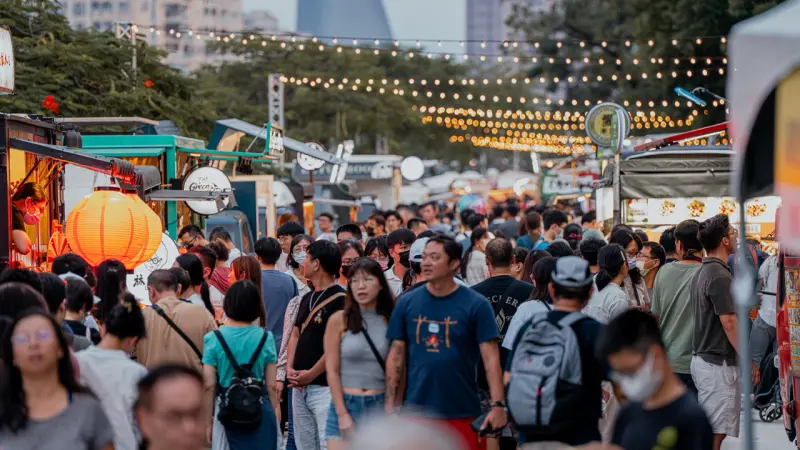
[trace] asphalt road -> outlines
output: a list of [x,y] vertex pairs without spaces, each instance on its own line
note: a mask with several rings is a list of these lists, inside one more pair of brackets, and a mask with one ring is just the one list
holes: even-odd
[[[754,448],[761,450],[796,450],[795,446],[789,442],[784,429],[782,418],[771,423],[764,423],[759,419],[757,414],[753,414],[754,436]],[[742,450],[745,448],[739,439],[726,438],[722,446],[722,450]]]

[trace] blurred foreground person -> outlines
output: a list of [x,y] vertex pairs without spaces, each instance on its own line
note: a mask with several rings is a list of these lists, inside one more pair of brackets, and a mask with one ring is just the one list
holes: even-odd
[[150,450],[194,450],[206,448],[205,436],[207,412],[203,402],[203,378],[199,372],[189,367],[180,365],[163,365],[155,368],[138,383],[139,396],[134,409],[135,418],[144,440],[143,448]]
[[404,450],[408,449],[419,450],[463,450],[463,445],[456,434],[431,424],[396,416],[389,416],[366,421],[362,427],[357,430],[349,450]]

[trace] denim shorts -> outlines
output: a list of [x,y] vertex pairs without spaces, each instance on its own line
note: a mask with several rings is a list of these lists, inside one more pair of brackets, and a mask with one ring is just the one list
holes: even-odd
[[[356,424],[368,414],[382,414],[384,410],[385,395],[383,393],[375,395],[353,395],[344,393],[344,400],[347,410],[354,422]],[[325,439],[343,440],[340,432],[337,414],[334,403],[332,400],[327,418]]]

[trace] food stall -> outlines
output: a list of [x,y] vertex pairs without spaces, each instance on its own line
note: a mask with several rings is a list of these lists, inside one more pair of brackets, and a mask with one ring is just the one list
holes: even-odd
[[[729,116],[735,153],[733,161],[732,193],[740,200],[767,194],[779,195],[782,200],[782,208],[778,219],[777,236],[780,243],[778,288],[776,293],[778,358],[784,423],[788,438],[796,444],[799,407],[797,393],[800,388],[800,256],[800,169],[797,133],[800,120],[800,110],[797,106],[800,99],[800,45],[800,1],[794,0],[782,4],[754,18],[741,22],[734,27],[729,42],[729,66],[736,68],[729,72],[727,94],[732,105]],[[737,270],[735,297],[739,319],[740,368],[742,372],[742,396],[745,406],[750,406],[750,351],[746,333],[746,312],[756,301],[749,284],[752,277]],[[752,448],[752,426],[750,414],[743,414],[742,440],[748,449]],[[763,295],[763,301],[769,301],[769,296]]]

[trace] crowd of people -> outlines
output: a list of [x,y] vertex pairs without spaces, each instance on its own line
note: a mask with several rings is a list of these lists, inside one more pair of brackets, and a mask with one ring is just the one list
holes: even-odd
[[[375,214],[363,224],[345,223],[334,229],[335,217],[321,213],[317,238],[296,221],[280,223],[276,238],[260,237],[251,256],[237,249],[228,231],[217,227],[206,234],[195,224],[180,229],[178,240],[183,252],[171,269],[152,271],[147,280],[148,299],[137,299],[125,289],[126,267],[112,259],[92,268],[75,253],[57,256],[48,274],[9,268],[0,274],[0,449],[254,449],[321,450],[412,448],[425,449],[719,449],[726,436],[738,436],[740,412],[737,327],[728,258],[735,253],[738,236],[724,214],[699,222],[689,219],[662,234],[659,243],[623,224],[606,231],[594,214],[508,203],[494,207],[489,217],[469,208],[455,215],[433,202]],[[752,328],[754,383],[761,363],[773,350],[775,333],[775,301],[763,300]],[[776,290],[776,257],[767,257],[758,272],[766,290]]]

